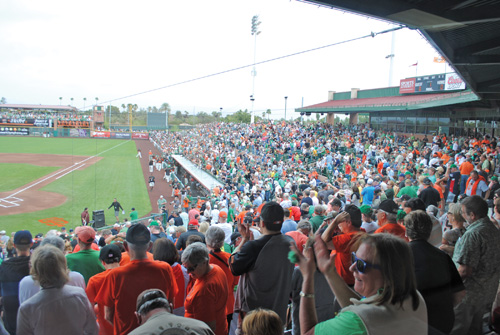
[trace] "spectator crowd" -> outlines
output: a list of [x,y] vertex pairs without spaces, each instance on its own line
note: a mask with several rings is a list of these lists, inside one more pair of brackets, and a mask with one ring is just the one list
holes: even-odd
[[[498,330],[497,292],[500,278],[500,186],[498,182],[500,151],[496,138],[488,136],[455,137],[438,134],[430,138],[377,132],[364,125],[350,126],[280,122],[254,125],[220,124],[204,125],[185,133],[152,132],[150,138],[160,155],[149,154],[150,167],[165,170],[165,181],[174,182],[171,195],[158,199],[158,209],[167,219],[137,220],[98,231],[86,225],[77,227],[74,232],[53,231],[33,237],[29,231],[17,231],[9,238],[4,230],[0,232],[4,260],[0,267],[0,290],[2,301],[3,334],[162,334],[167,329],[176,334],[349,334],[483,334],[485,325]],[[194,196],[188,187],[178,187],[171,164],[173,154],[182,155],[221,182],[222,186],[207,191],[205,197]]]

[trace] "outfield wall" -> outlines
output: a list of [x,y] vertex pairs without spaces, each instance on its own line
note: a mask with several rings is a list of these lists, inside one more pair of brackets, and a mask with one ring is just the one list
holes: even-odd
[[90,131],[90,129],[72,128],[62,128],[56,129],[44,127],[6,127],[0,126],[0,135],[9,136],[17,136],[62,137],[85,138],[91,138],[89,137],[98,138],[121,139],[149,139],[149,134],[144,132],[130,132],[96,131]]

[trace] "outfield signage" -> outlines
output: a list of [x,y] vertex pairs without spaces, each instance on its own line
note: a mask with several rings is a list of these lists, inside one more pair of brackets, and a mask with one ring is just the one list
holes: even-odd
[[134,132],[133,134],[132,132],[132,139],[149,139],[149,134],[147,133]]
[[131,135],[130,133],[112,132],[110,134],[110,138],[123,139],[131,139]]
[[58,120],[57,123],[58,127],[78,128],[89,128],[90,126],[90,122],[88,121],[78,121],[62,120]]
[[400,80],[400,86],[399,93],[402,94],[421,93],[425,93],[442,92],[452,90],[461,90],[465,89],[465,82],[455,73],[449,73],[447,74],[441,74],[408,78]]
[[52,119],[46,119],[26,118],[1,118],[0,121],[0,125],[10,126],[19,125],[27,126],[44,127],[52,127]]
[[87,130],[85,129],[69,129],[69,136],[72,137],[88,137],[87,134]]
[[29,128],[23,127],[0,127],[0,135],[29,135]]
[[110,136],[110,132],[104,131],[95,131],[91,132],[91,137],[102,138],[109,138]]
[[[134,137],[134,133],[135,135],[137,133],[119,132],[99,131],[94,131],[92,132],[91,133],[91,137],[100,138],[105,138],[122,139],[141,138],[145,138],[143,137]],[[147,135],[148,135],[146,132],[146,139],[148,138]],[[144,133],[139,133],[142,134]]]

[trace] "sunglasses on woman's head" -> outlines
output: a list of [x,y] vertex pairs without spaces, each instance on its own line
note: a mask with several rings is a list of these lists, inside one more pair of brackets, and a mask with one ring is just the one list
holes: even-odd
[[352,264],[356,263],[356,268],[359,273],[365,273],[367,268],[371,267],[372,268],[376,269],[381,270],[381,267],[379,265],[373,264],[370,263],[357,257],[355,252],[352,252],[352,254],[351,258]]

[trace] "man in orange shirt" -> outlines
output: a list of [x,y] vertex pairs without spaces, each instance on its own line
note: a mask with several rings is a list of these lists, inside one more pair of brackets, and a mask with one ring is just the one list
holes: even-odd
[[[363,233],[360,228],[362,223],[361,216],[361,211],[354,205],[346,205],[343,212],[338,215],[326,229],[321,236],[330,250],[334,250],[337,254],[335,258],[335,266],[339,275],[343,278],[347,285],[352,287],[354,284],[354,279],[353,274],[349,269],[352,264],[351,257],[352,252],[351,248],[355,238]],[[332,237],[333,234],[337,227],[343,233]]]
[[460,194],[464,194],[466,189],[466,185],[467,179],[468,179],[470,174],[474,169],[474,167],[472,163],[472,160],[469,156],[459,167],[461,175],[460,190]]
[[99,325],[99,335],[113,335],[113,326],[104,319],[104,306],[95,303],[95,298],[101,287],[105,278],[110,270],[120,266],[121,254],[120,248],[115,244],[109,244],[101,249],[99,258],[106,270],[91,277],[88,282],[86,292],[88,298],[92,306],[94,306],[94,310],[97,309],[96,313]]
[[389,233],[407,240],[405,234],[406,232],[405,227],[397,223],[397,214],[399,207],[393,200],[388,199],[381,202],[377,211],[377,220],[380,227],[374,233]]
[[104,306],[104,316],[107,321],[113,325],[114,334],[127,334],[139,326],[138,320],[133,317],[136,306],[136,300],[138,295],[147,289],[156,288],[164,291],[169,301],[174,302],[174,298],[178,290],[171,266],[165,262],[157,262],[149,260],[146,253],[152,246],[150,231],[143,224],[134,224],[128,230],[126,236],[125,248],[129,253],[131,259],[130,263],[110,271],[104,280],[101,288],[94,301]]

